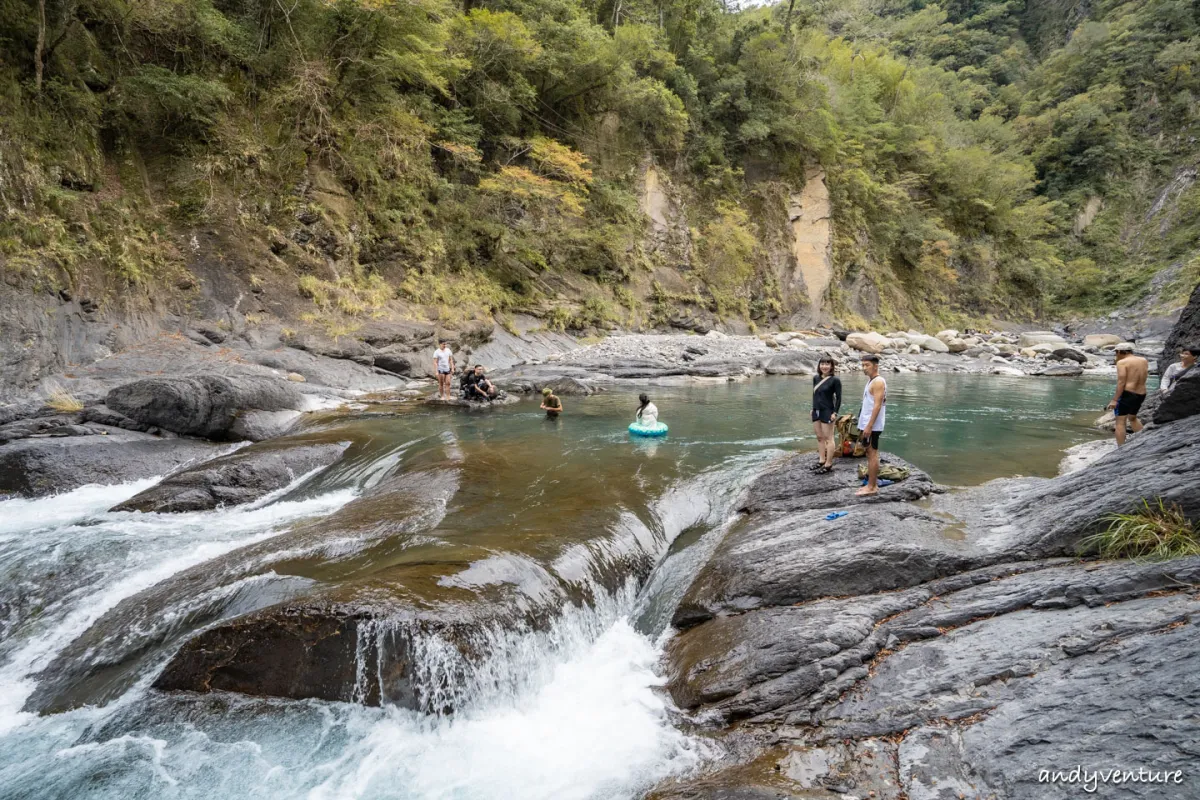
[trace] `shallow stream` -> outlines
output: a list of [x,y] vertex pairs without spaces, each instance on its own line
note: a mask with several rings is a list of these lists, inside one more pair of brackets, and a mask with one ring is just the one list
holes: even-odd
[[[691,769],[711,755],[711,747],[678,727],[656,673],[659,645],[674,604],[719,538],[742,488],[783,452],[813,448],[808,406],[811,378],[764,378],[745,382],[636,387],[585,398],[564,397],[564,417],[547,421],[531,400],[482,412],[409,403],[380,403],[311,420],[303,436],[353,442],[344,461],[248,508],[179,515],[110,514],[107,509],[154,482],[85,488],[50,499],[0,501],[0,798],[374,798],[466,800],[632,798],[663,777]],[[550,602],[562,610],[547,627],[489,628],[490,659],[466,672],[425,642],[429,671],[455,676],[453,716],[427,715],[390,705],[160,693],[147,687],[181,642],[203,626],[311,591],[362,599],[403,584],[420,603],[476,596],[507,586],[528,604]],[[969,485],[1012,474],[1053,476],[1066,447],[1098,437],[1090,426],[1111,394],[1110,384],[1093,380],[890,375],[888,427],[883,447],[914,462],[944,484]],[[632,441],[625,431],[641,388],[650,392],[671,432],[664,441]],[[40,691],[69,711],[43,716],[21,710]],[[401,490],[381,505],[355,501],[398,477]],[[844,412],[856,412],[864,381],[846,375]],[[576,603],[558,601],[561,585],[585,586]],[[342,520],[335,540],[312,533],[330,520]],[[645,569],[622,581],[621,567],[644,562]]]

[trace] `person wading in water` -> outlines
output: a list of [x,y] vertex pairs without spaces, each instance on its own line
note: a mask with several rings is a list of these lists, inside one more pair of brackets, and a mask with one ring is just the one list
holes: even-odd
[[832,471],[836,450],[834,421],[840,409],[842,400],[842,387],[840,379],[835,375],[836,363],[832,357],[822,357],[818,364],[817,373],[813,378],[812,420],[814,432],[818,442],[818,460],[814,468],[817,474],[826,474]]
[[863,400],[858,422],[861,432],[861,440],[866,450],[868,465],[868,484],[856,492],[859,497],[878,494],[878,476],[880,463],[879,440],[886,422],[886,382],[879,374],[879,356],[869,354],[862,357],[861,362],[862,368],[868,379],[863,395]]
[[1129,422],[1134,433],[1140,432],[1143,426],[1137,415],[1146,397],[1146,385],[1149,369],[1148,360],[1133,354],[1133,344],[1127,342],[1116,345],[1117,386],[1114,398],[1108,405],[1108,409],[1113,410],[1116,417],[1115,435],[1118,446],[1124,444],[1126,437],[1126,422]]
[[560,399],[554,394],[552,388],[546,387],[542,389],[543,399],[541,409],[545,411],[548,418],[556,418],[563,412],[563,407]]

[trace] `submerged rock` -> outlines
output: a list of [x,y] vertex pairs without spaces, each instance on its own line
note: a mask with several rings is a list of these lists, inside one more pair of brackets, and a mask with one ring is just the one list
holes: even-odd
[[114,507],[111,511],[135,511],[165,513],[198,511],[253,502],[274,491],[284,488],[300,476],[317,468],[327,466],[340,458],[349,442],[329,443],[313,443],[281,441],[247,447],[229,455],[215,459],[170,475],[157,485]]
[[292,383],[270,377],[203,375],[194,377],[148,378],[113,388],[104,400],[107,407],[138,422],[183,435],[219,440],[265,439],[283,432],[295,419],[304,405],[303,397]]

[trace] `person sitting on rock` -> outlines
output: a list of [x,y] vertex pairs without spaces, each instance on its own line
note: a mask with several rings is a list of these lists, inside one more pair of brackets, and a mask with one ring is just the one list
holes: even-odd
[[545,411],[548,418],[556,418],[563,412],[563,406],[560,399],[555,395],[550,387],[546,387],[542,389],[543,400],[540,408]]
[[1116,418],[1116,428],[1115,432],[1117,444],[1122,446],[1126,439],[1126,423],[1129,423],[1134,433],[1140,432],[1143,426],[1137,415],[1146,397],[1146,385],[1149,369],[1148,359],[1133,354],[1134,344],[1126,342],[1116,345],[1117,386],[1114,398],[1106,408],[1112,410]]
[[475,379],[475,372],[471,369],[464,369],[463,373],[460,379],[460,385],[459,389],[460,397],[465,400],[470,399],[473,393],[473,386]]
[[1163,393],[1168,393],[1183,374],[1194,367],[1200,354],[1200,344],[1192,344],[1180,349],[1180,361],[1170,365],[1163,374],[1160,389]]
[[476,365],[471,376],[472,380],[467,386],[468,400],[479,402],[488,402],[497,398],[498,392],[493,383],[486,378],[484,366]]

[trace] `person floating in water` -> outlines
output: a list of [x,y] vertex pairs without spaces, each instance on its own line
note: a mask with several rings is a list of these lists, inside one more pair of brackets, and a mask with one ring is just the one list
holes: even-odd
[[455,359],[445,340],[439,340],[439,347],[434,354],[434,366],[438,383],[438,395],[440,400],[451,400],[451,377],[455,368]]
[[658,409],[650,400],[647,394],[643,393],[639,397],[640,404],[635,415],[635,422],[645,427],[651,427],[656,425],[658,421]]
[[879,440],[885,426],[887,397],[885,380],[879,376],[879,357],[869,353],[861,358],[862,369],[868,379],[863,395],[863,400],[858,422],[861,432],[861,440],[866,450],[868,465],[868,481],[866,486],[857,491],[856,495],[863,496],[878,494],[878,476],[880,463]]
[[548,418],[556,418],[561,414],[564,409],[560,399],[555,395],[550,387],[546,387],[542,389],[543,400],[540,408],[545,411]]
[[1130,424],[1134,433],[1140,432],[1143,426],[1137,415],[1146,397],[1146,385],[1149,369],[1148,361],[1144,358],[1133,354],[1134,344],[1127,342],[1116,345],[1117,387],[1113,400],[1107,405],[1107,409],[1113,410],[1116,420],[1115,438],[1118,445],[1124,444],[1126,437],[1126,422]]
[[813,378],[812,420],[814,430],[818,443],[818,460],[814,468],[818,474],[826,474],[832,471],[836,450],[834,422],[842,403],[842,387],[840,379],[835,375],[836,363],[832,357],[825,356],[818,362],[817,373]]

